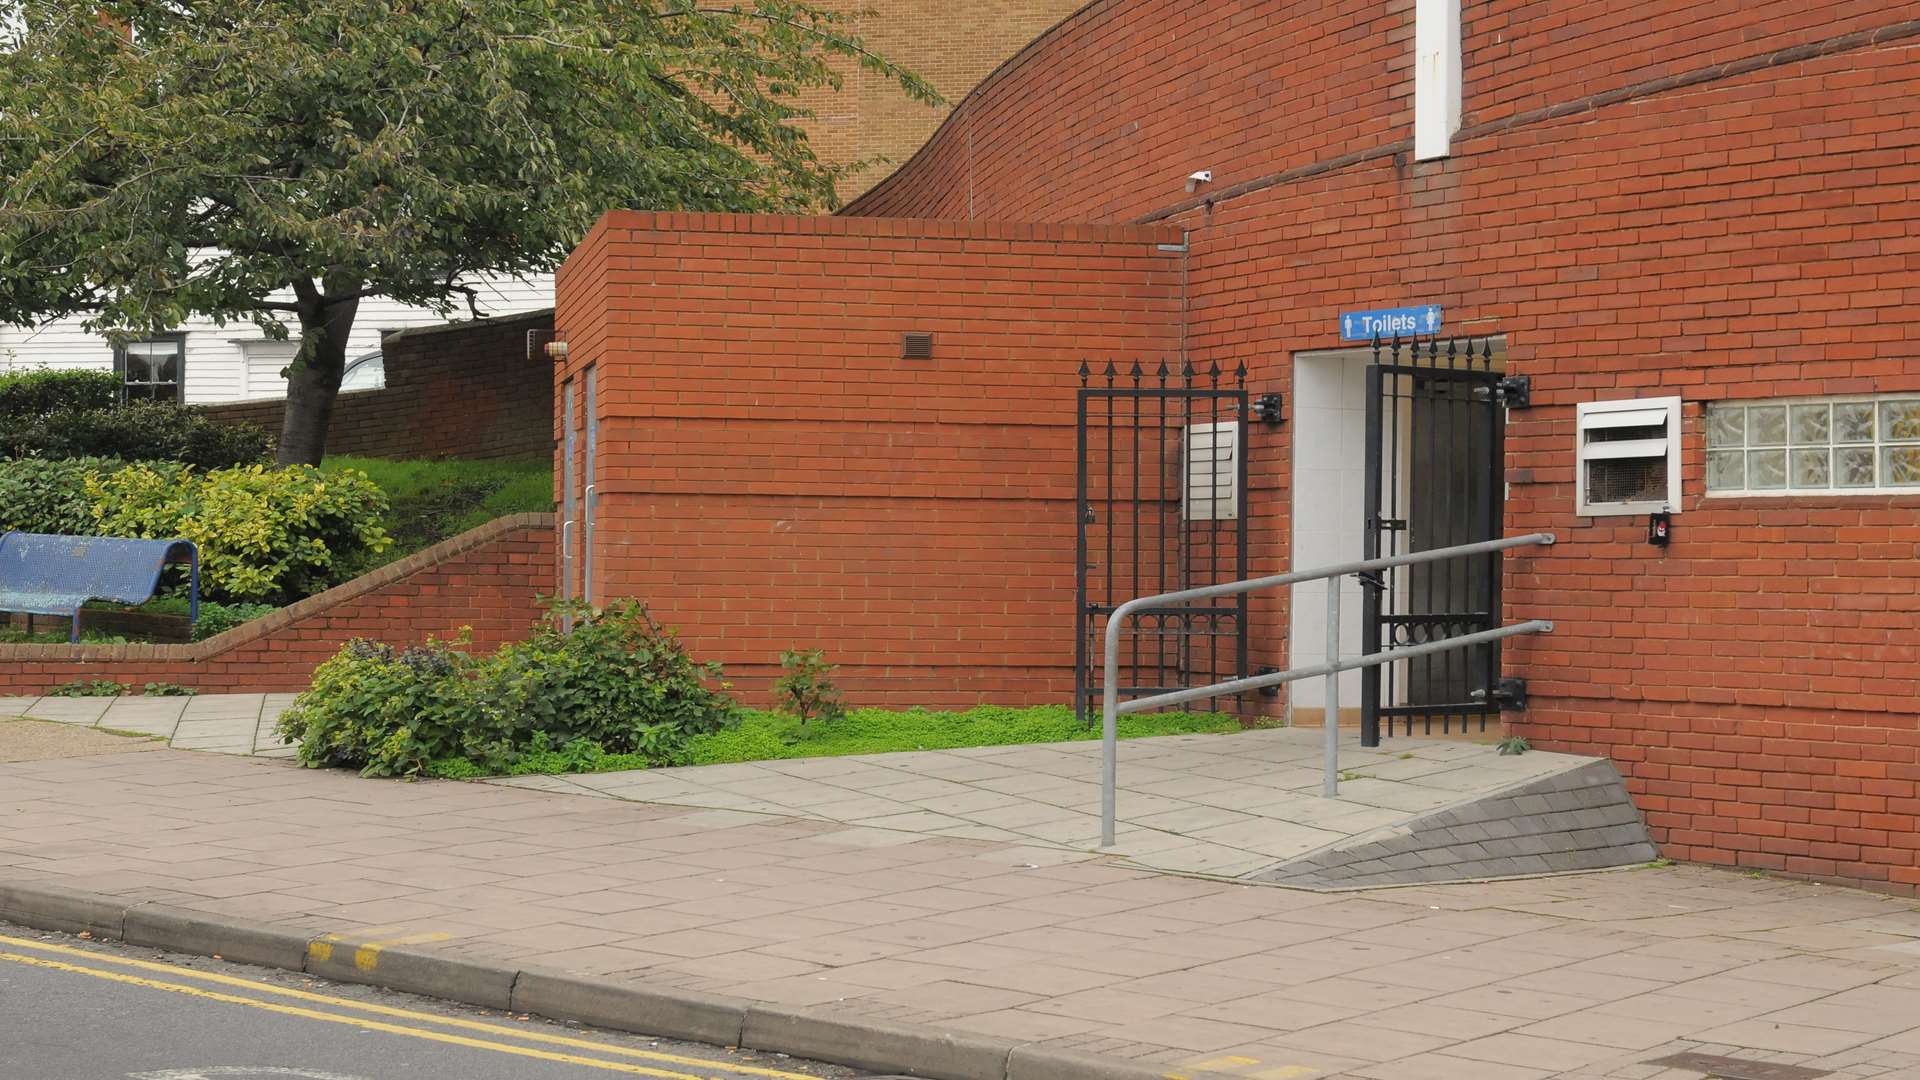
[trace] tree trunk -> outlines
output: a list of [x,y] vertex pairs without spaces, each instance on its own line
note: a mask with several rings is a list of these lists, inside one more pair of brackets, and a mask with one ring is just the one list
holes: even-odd
[[345,300],[309,309],[304,306],[299,314],[302,346],[288,370],[287,396],[276,459],[280,465],[319,464],[324,454],[331,417],[345,365],[347,345],[359,301]]

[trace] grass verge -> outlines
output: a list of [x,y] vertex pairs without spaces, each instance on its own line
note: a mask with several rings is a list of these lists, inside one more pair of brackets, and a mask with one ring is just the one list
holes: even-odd
[[[841,720],[804,726],[785,713],[743,709],[738,724],[724,731],[692,738],[684,758],[684,764],[713,764],[1098,739],[1099,731],[1078,722],[1068,706],[1017,707],[984,706],[962,711],[853,709]],[[649,767],[643,756],[607,754],[593,746],[576,744],[554,749],[541,747],[523,755],[505,775],[533,775],[631,770]],[[1221,734],[1243,730],[1239,718],[1224,714],[1156,713],[1123,715],[1118,723],[1120,738],[1202,733]],[[449,778],[474,778],[487,774],[463,758],[431,762],[427,775]]]
[[390,510],[380,523],[395,540],[367,569],[396,560],[499,517],[522,512],[550,512],[553,508],[553,469],[550,456],[480,461],[458,460],[395,460],[341,455],[324,459],[322,470],[359,469],[390,498]]

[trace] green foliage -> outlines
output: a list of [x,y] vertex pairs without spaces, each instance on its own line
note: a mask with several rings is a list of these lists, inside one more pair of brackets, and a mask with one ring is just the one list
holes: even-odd
[[53,458],[102,457],[183,463],[202,468],[226,468],[267,459],[273,446],[272,436],[257,423],[216,423],[199,407],[153,402],[136,402],[104,408],[67,408],[44,414],[12,418],[0,417],[0,456]]
[[69,409],[96,409],[112,407],[118,401],[119,381],[112,372],[93,370],[72,370],[40,368],[22,372],[0,375],[0,420],[41,416]]
[[77,680],[52,689],[47,696],[75,698],[85,697],[118,696],[125,694],[128,689],[125,685],[115,681],[101,679],[97,680]]
[[0,531],[19,531],[67,535],[95,535],[99,530],[87,489],[88,478],[108,475],[126,466],[124,462],[108,459],[81,458],[56,461],[34,459],[0,460]]
[[[254,603],[222,603],[203,599],[199,607],[198,619],[194,626],[193,639],[197,641],[207,639],[278,610],[275,605]],[[183,595],[158,598],[141,605],[136,610],[146,613],[186,616],[190,610],[189,600]]]
[[199,545],[203,588],[209,597],[234,601],[285,601],[311,595],[342,579],[362,553],[384,550],[389,540],[377,521],[386,508],[384,496],[364,475],[347,469],[328,475],[309,465],[280,468],[257,465],[207,472],[143,463],[127,467],[109,476],[88,475],[86,483],[100,534],[149,538],[183,537]]
[[1515,756],[1527,753],[1531,749],[1529,741],[1521,736],[1514,735],[1503,738],[1496,744],[1498,754],[1502,756]]
[[774,683],[774,696],[786,712],[795,717],[804,729],[814,718],[829,723],[845,718],[846,708],[841,693],[832,680],[832,675],[838,666],[825,661],[822,650],[783,650],[780,659],[784,674]]
[[328,458],[321,466],[327,474],[350,469],[362,472],[388,496],[389,508],[380,523],[393,540],[392,546],[362,570],[403,557],[499,517],[522,512],[551,512],[553,508],[553,459],[549,456],[489,461],[443,460],[400,460],[340,456]]
[[147,682],[144,687],[144,696],[151,697],[181,697],[197,695],[198,691],[192,688],[180,684],[169,682]]
[[931,103],[939,99],[927,83],[871,54],[853,33],[858,15],[786,0],[707,4],[694,0],[417,0],[255,0],[246,4],[154,3],[143,0],[17,0],[0,19],[0,248],[0,322],[28,323],[83,312],[91,328],[140,333],[174,328],[191,316],[258,323],[276,335],[299,331],[287,423],[288,443],[320,438],[359,298],[376,295],[448,311],[472,295],[464,280],[484,271],[518,276],[552,270],[606,209],[795,212],[833,205],[841,167],[824,163],[807,143],[803,97],[862,68]]
[[[688,764],[704,764],[1097,739],[1100,732],[1077,720],[1069,706],[1027,707],[981,706],[963,711],[853,709],[838,721],[802,727],[792,715],[772,712],[745,712],[737,726],[692,740],[683,761]],[[1233,732],[1243,729],[1238,718],[1221,714],[1143,713],[1122,715],[1117,722],[1121,739],[1159,735]]]
[[[658,764],[683,758],[690,738],[719,731],[734,721],[732,702],[708,683],[719,676],[718,665],[696,663],[673,636],[656,625],[641,606],[621,604],[596,615],[576,607],[559,607],[527,641],[507,645],[490,657],[475,657],[459,648],[433,642],[404,650],[364,640],[352,642],[315,671],[313,684],[278,721],[282,737],[299,744],[299,757],[305,764],[355,767],[370,776],[419,775],[435,762],[456,757],[491,775],[532,763],[584,765],[610,755],[631,755],[640,762]],[[576,620],[571,634],[560,629],[563,616]],[[439,775],[458,775],[460,766],[441,766]]]

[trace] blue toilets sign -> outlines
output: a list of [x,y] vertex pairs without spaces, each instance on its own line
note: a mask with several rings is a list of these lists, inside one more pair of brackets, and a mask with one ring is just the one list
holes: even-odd
[[1408,307],[1343,313],[1340,318],[1342,340],[1348,341],[1371,341],[1379,338],[1406,337],[1437,334],[1441,328],[1443,319],[1442,306],[1435,304]]

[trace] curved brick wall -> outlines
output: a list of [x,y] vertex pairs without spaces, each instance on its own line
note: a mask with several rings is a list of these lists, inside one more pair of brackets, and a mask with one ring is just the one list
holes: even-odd
[[137,688],[149,681],[175,682],[206,693],[304,690],[313,668],[334,654],[349,638],[364,637],[400,644],[416,643],[431,635],[446,638],[470,626],[475,648],[485,651],[523,637],[540,616],[537,598],[554,593],[553,515],[522,514],[501,518],[240,627],[191,645],[44,645],[0,644],[0,695],[38,694],[80,679],[111,679]]
[[[1216,181],[1201,196],[1350,154],[1410,146],[1412,4],[1357,0],[1194,2],[1190,0],[1096,0],[1020,52],[980,84],[908,163],[842,211],[851,215],[1014,221],[1134,221],[1188,200],[1183,181],[1194,170],[1213,169]],[[1909,6],[1890,0],[1811,4],[1801,0],[1551,0],[1492,0],[1463,6],[1465,126],[1486,125],[1640,84],[1880,27],[1912,14]]]

